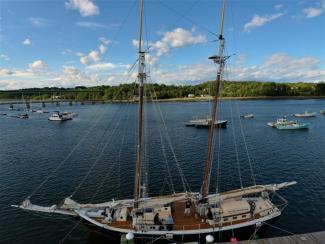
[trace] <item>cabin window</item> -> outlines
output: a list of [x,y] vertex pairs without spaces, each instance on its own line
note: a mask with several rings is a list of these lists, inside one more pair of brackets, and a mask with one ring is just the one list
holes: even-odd
[[242,218],[246,218],[246,215],[242,215]]
[[237,218],[237,216],[235,216],[234,215],[233,220],[236,220]]
[[228,221],[228,218],[225,218],[222,220],[227,221]]

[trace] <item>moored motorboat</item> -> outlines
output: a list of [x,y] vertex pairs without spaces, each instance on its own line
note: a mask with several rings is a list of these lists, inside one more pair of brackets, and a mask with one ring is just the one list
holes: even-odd
[[299,113],[293,114],[294,117],[305,118],[317,117],[315,116],[317,115],[316,112],[310,112],[306,111],[303,113]]
[[23,119],[28,119],[29,117],[30,116],[26,113],[23,113],[19,114],[18,118]]
[[240,115],[240,117],[245,119],[250,118],[254,118],[254,115],[252,114],[244,114]]
[[277,125],[284,125],[293,123],[296,121],[289,121],[285,118],[287,117],[283,117],[283,118],[276,119],[278,120],[275,122],[268,122],[267,125],[271,127],[276,128]]
[[280,124],[276,125],[276,128],[282,130],[293,130],[308,129],[309,127],[309,123],[299,123],[295,121],[292,122],[284,124]]
[[[189,126],[190,126],[198,128],[209,128],[212,122],[211,117],[207,116],[205,117],[201,117],[195,118],[191,120],[187,123],[184,125]],[[227,120],[218,120],[214,122],[215,127],[222,128],[226,128],[227,126]]]
[[73,118],[70,115],[64,114],[57,111],[53,113],[49,118],[50,121],[63,121],[70,120]]

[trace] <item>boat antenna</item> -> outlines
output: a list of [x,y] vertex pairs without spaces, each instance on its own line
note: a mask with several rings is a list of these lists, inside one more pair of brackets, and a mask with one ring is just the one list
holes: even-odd
[[201,189],[201,194],[204,199],[208,195],[210,182],[210,178],[212,159],[214,139],[215,121],[217,121],[218,101],[220,94],[222,77],[226,59],[229,57],[224,56],[224,48],[225,40],[223,36],[224,19],[225,9],[226,0],[223,0],[222,5],[222,15],[219,33],[219,51],[218,55],[211,56],[209,59],[213,59],[214,63],[218,64],[217,77],[216,75],[214,94],[212,102],[211,111],[211,122],[209,132],[208,144],[207,157],[205,162],[205,166],[203,179]]
[[138,202],[140,197],[141,191],[141,172],[142,150],[142,136],[143,104],[143,98],[144,82],[146,78],[145,67],[145,52],[142,51],[142,30],[143,8],[143,0],[140,0],[140,20],[139,33],[138,54],[138,58],[139,62],[138,69],[139,91],[139,96],[138,119],[138,123],[137,150],[136,164],[135,171],[134,194],[134,208],[138,208]]

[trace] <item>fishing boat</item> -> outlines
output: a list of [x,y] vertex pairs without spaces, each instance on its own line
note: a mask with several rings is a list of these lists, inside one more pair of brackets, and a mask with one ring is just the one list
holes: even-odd
[[[205,117],[199,117],[191,119],[189,122],[185,124],[185,125],[189,127],[204,128],[209,128],[211,125],[211,121],[212,121],[211,117],[207,116]],[[218,120],[214,122],[215,127],[222,128],[226,128],[227,126],[227,120]]]
[[55,112],[50,116],[48,120],[53,121],[58,121],[62,122],[64,121],[71,120],[72,118],[72,116],[68,114],[64,114],[59,112],[60,111],[57,111]]
[[254,118],[254,115],[252,114],[244,114],[240,115],[240,117],[246,119],[250,118]]
[[41,206],[31,203],[31,195],[19,205],[12,205],[25,210],[72,216],[76,217],[100,231],[111,236],[120,236],[126,234],[130,237],[141,238],[140,243],[159,239],[165,243],[177,241],[181,242],[193,240],[198,241],[210,234],[216,237],[228,234],[232,235],[238,231],[250,230],[255,231],[266,223],[279,217],[288,203],[283,197],[279,197],[277,203],[273,202],[279,196],[278,191],[282,189],[296,184],[295,181],[276,184],[258,185],[254,180],[254,184],[223,192],[218,191],[210,192],[210,180],[214,147],[215,130],[214,125],[218,118],[218,101],[220,97],[223,77],[223,73],[226,61],[229,57],[224,55],[225,39],[223,33],[225,6],[226,0],[222,1],[222,16],[219,35],[219,54],[210,57],[217,66],[216,76],[211,109],[211,120],[208,139],[208,148],[204,166],[202,183],[199,191],[191,191],[185,183],[184,176],[181,172],[180,177],[185,190],[168,195],[157,195],[149,196],[146,183],[143,179],[145,172],[143,172],[143,136],[144,84],[146,80],[145,65],[145,53],[142,48],[142,28],[143,0],[140,0],[140,22],[138,48],[138,87],[139,91],[138,108],[138,118],[135,168],[134,175],[134,198],[122,199],[116,199],[100,203],[78,203],[70,197],[65,198],[61,203],[47,207]]
[[294,122],[283,124],[277,124],[275,127],[280,130],[295,130],[308,129],[309,127],[309,123],[299,123],[295,121]]
[[317,115],[316,112],[310,112],[306,111],[303,113],[299,113],[293,114],[294,117],[305,118],[317,117],[315,116]]
[[268,122],[267,125],[271,127],[276,128],[277,125],[284,125],[292,123],[294,123],[294,121],[289,121],[285,118],[287,117],[283,117],[283,118],[276,119],[278,120],[275,122]]

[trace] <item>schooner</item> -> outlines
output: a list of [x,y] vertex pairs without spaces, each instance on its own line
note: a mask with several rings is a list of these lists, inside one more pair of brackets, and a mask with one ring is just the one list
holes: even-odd
[[[67,215],[77,217],[101,230],[110,234],[119,236],[125,234],[141,238],[165,238],[169,240],[197,240],[210,234],[218,236],[223,233],[249,228],[258,228],[267,222],[280,216],[288,201],[276,193],[281,189],[296,184],[296,181],[277,184],[259,185],[254,185],[224,192],[209,193],[215,132],[214,122],[218,120],[218,100],[220,96],[224,69],[226,61],[229,57],[224,55],[225,39],[223,33],[226,0],[222,1],[222,14],[219,32],[219,54],[209,57],[218,66],[214,88],[214,95],[211,108],[211,123],[209,131],[207,156],[206,157],[201,188],[199,192],[181,192],[170,195],[157,196],[151,197],[146,195],[141,181],[142,177],[142,151],[144,86],[146,80],[145,63],[145,53],[142,49],[142,30],[143,0],[140,0],[140,18],[138,52],[138,78],[139,88],[137,137],[134,189],[134,197],[130,199],[123,199],[94,204],[90,203],[84,204],[76,202],[69,197],[65,199],[62,204],[44,207],[33,204],[28,197],[18,208],[26,210]],[[196,214],[188,216],[184,215],[186,202],[191,202],[190,209]],[[278,196],[283,203],[275,205],[273,196]],[[172,218],[173,222],[167,222],[167,218]],[[159,223],[155,220],[159,213]]]

